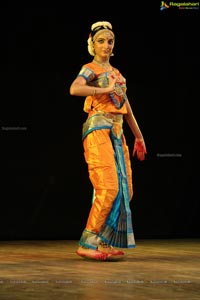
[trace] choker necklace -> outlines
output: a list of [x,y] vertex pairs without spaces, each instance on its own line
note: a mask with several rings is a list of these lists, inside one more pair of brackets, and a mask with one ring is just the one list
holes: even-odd
[[101,62],[103,63],[96,61],[98,60],[93,59],[93,62],[102,67],[107,71],[112,71],[113,70],[112,66],[108,63]]

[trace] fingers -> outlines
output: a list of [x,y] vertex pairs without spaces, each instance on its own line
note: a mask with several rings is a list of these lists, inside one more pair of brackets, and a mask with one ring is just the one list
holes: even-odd
[[140,161],[143,161],[145,159],[145,155],[144,152],[139,152],[138,151],[137,156]]
[[116,82],[117,78],[116,74],[113,72],[111,72],[111,74],[110,72],[108,76],[109,80]]
[[136,154],[137,156],[137,158],[141,161],[143,161],[145,158],[146,151],[139,151],[135,149],[134,149],[132,154],[133,158]]

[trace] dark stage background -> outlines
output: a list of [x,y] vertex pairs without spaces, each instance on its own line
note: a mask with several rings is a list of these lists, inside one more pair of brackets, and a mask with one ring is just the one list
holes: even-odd
[[[188,124],[192,118],[190,113],[199,97],[197,92],[199,87],[199,11],[187,11],[170,10],[161,12],[158,5],[146,7],[142,4],[130,9],[127,5],[108,9],[107,4],[101,10],[84,8],[72,3],[69,8],[59,5],[39,7],[29,4],[20,6],[18,4],[1,7],[1,65],[2,84],[1,91],[1,183],[0,236],[1,240],[18,239],[79,239],[86,222],[91,203],[92,191],[83,154],[81,131],[86,115],[83,111],[83,98],[69,96],[69,87],[83,63],[89,62],[92,58],[87,51],[87,40],[91,24],[99,20],[107,20],[111,22],[116,35],[115,56],[111,58],[111,63],[120,69],[127,80],[128,89],[127,93],[137,119],[145,137],[148,153],[143,163],[132,157],[133,179],[135,194],[131,204],[135,234],[136,238],[199,237],[199,197],[194,195],[195,183],[192,172],[192,163],[194,156],[192,149],[192,133]],[[131,153],[134,141],[129,129],[125,124],[124,129]]]

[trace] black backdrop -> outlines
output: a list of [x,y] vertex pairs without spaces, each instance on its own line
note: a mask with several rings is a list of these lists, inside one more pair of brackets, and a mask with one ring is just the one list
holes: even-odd
[[[145,162],[139,162],[136,158],[132,158],[133,180],[135,194],[131,206],[133,214],[133,221],[136,238],[197,237],[199,233],[199,197],[193,195],[194,187],[192,168],[193,155],[190,130],[188,125],[190,117],[190,110],[198,99],[199,75],[199,52],[198,39],[199,11],[181,11],[170,9],[161,12],[158,5],[147,7],[143,4],[129,8],[125,2],[123,8],[111,5],[110,10],[106,4],[101,10],[90,6],[84,9],[76,4],[66,7],[58,5],[39,7],[29,4],[20,7],[18,4],[1,7],[1,50],[3,50],[1,73],[2,77],[1,100],[1,183],[0,236],[1,240],[16,239],[78,239],[85,225],[91,204],[92,190],[88,177],[87,168],[84,161],[81,137],[81,126],[87,115],[83,112],[83,98],[69,96],[69,86],[77,74],[82,64],[91,60],[91,56],[87,53],[87,40],[91,24],[99,20],[107,20],[111,22],[116,35],[115,56],[111,58],[111,63],[120,69],[127,80],[128,96],[139,124],[145,137],[148,153]],[[125,124],[124,129],[131,152],[133,147],[133,137]]]

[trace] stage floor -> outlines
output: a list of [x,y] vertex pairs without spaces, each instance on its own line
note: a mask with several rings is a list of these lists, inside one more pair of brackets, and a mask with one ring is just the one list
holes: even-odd
[[177,299],[200,299],[200,239],[142,239],[136,240],[136,249],[124,249],[126,253],[124,260],[114,262],[102,261],[95,261],[87,260],[76,255],[75,251],[78,245],[78,241],[72,240],[34,240],[0,241],[0,300],[8,300],[51,299],[62,300],[62,299],[69,300],[112,300],[137,299],[135,300],[166,299],[170,300]]

